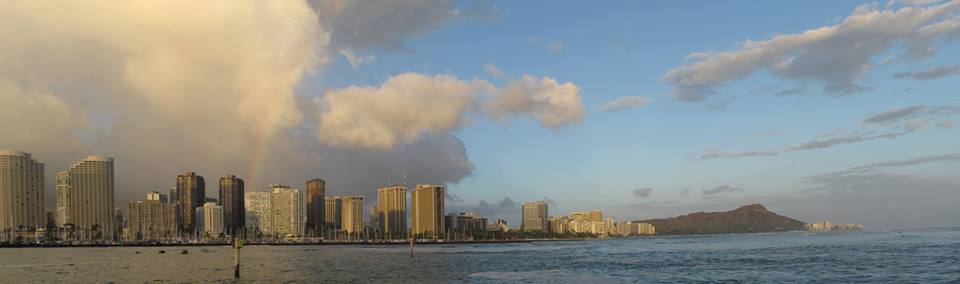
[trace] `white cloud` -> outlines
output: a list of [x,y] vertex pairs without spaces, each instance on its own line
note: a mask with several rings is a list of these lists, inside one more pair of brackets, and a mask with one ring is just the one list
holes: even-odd
[[509,82],[504,88],[498,88],[484,80],[465,81],[448,75],[437,75],[433,76],[416,73],[404,73],[391,77],[379,86],[351,86],[346,88],[328,91],[318,102],[320,110],[317,137],[328,144],[342,146],[389,149],[398,145],[415,143],[422,135],[447,133],[466,124],[468,113],[484,111],[478,107],[481,100],[488,98],[479,94],[492,94],[489,100],[484,101],[487,106],[485,113],[502,120],[509,115],[529,115],[539,120],[545,127],[558,127],[580,121],[584,113],[578,87],[572,83],[560,84],[548,76],[538,80],[531,76],[524,76],[521,80]]
[[375,62],[375,58],[373,55],[361,56],[356,56],[351,49],[340,49],[340,53],[346,58],[351,66],[356,69],[361,65]]
[[653,99],[636,96],[624,96],[616,99],[603,104],[600,108],[601,111],[608,112],[613,112],[629,108],[641,107],[646,105],[653,101]]
[[96,153],[116,157],[124,178],[118,178],[118,188],[131,188],[118,193],[121,201],[142,197],[143,185],[161,190],[175,172],[193,169],[199,170],[238,171],[250,162],[249,152],[261,145],[266,152],[293,152],[288,145],[276,146],[266,139],[298,125],[302,120],[304,110],[298,106],[294,91],[304,73],[324,66],[328,58],[324,51],[328,38],[315,11],[303,1],[267,1],[237,0],[225,5],[220,2],[175,0],[165,1],[160,5],[139,1],[44,2],[42,1],[5,1],[0,12],[0,70],[0,112],[4,116],[0,125],[9,134],[0,136],[0,144],[32,153],[46,162],[50,172],[61,170],[88,154]]
[[495,78],[499,78],[503,75],[503,71],[498,68],[494,65],[489,63],[483,65],[484,69],[487,73]]
[[935,53],[937,44],[957,38],[960,34],[960,18],[955,14],[960,6],[960,1],[952,1],[938,6],[904,7],[898,10],[878,10],[872,6],[860,6],[839,24],[807,30],[799,33],[775,35],[767,39],[757,41],[745,40],[736,50],[720,52],[694,53],[690,57],[696,61],[673,69],[662,76],[662,80],[674,86],[673,96],[686,101],[701,101],[714,94],[715,88],[729,82],[746,78],[758,71],[765,70],[780,78],[801,81],[813,81],[822,83],[825,93],[837,95],[865,90],[857,82],[871,66],[870,60],[875,56],[901,44],[906,48],[906,55],[912,57],[925,57]]
[[775,156],[779,154],[778,152],[774,151],[755,151],[733,152],[729,152],[725,150],[719,149],[713,149],[705,151],[696,159],[701,160],[707,160],[723,158],[738,158],[745,157],[768,156]]
[[538,119],[544,127],[554,128],[578,122],[582,120],[586,114],[583,106],[579,87],[573,83],[567,82],[562,84],[550,77],[537,78],[526,74],[519,80],[509,82],[505,87],[497,91],[496,98],[487,105],[491,115],[498,119],[502,120],[511,115],[526,114]]
[[317,134],[320,139],[334,145],[345,145],[378,148],[391,148],[398,144],[409,144],[415,142],[421,135],[444,133],[464,125],[466,113],[475,109],[477,86],[480,82],[467,82],[448,75],[431,76],[414,73],[404,73],[391,77],[380,86],[350,87],[327,92],[320,105],[327,110],[321,112]]

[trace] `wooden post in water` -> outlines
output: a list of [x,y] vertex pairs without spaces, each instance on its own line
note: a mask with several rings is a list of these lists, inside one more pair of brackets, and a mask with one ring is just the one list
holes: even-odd
[[411,258],[413,258],[414,248],[414,238],[411,234],[410,241],[410,251],[409,253]]
[[234,255],[235,261],[235,267],[234,273],[235,279],[239,279],[240,277],[240,256],[239,252],[242,247],[242,241],[240,238],[236,237],[235,236],[233,245],[235,253]]

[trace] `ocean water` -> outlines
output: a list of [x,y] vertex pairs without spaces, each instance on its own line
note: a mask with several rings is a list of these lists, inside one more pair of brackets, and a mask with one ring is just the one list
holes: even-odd
[[[960,283],[960,229],[938,229],[883,232],[854,232],[815,234],[800,232],[764,234],[653,237],[624,239],[469,245],[423,245],[415,247],[415,257],[409,258],[407,246],[248,246],[241,250],[242,276],[239,282],[260,283],[372,282],[389,283],[431,283],[456,282],[479,283],[519,282],[536,283],[751,283],[801,282],[812,283]],[[102,283],[233,282],[233,251],[228,247],[148,248],[113,247],[105,248],[0,248],[0,283]],[[186,256],[179,253],[184,248],[190,251]],[[163,248],[167,254],[157,254]]]

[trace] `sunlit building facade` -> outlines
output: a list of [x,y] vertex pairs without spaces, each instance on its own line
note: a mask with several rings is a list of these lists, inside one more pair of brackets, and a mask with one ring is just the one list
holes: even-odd
[[98,156],[89,156],[75,164],[68,170],[58,174],[58,198],[65,198],[57,202],[63,205],[62,218],[65,227],[70,227],[71,235],[70,239],[85,240],[117,240],[119,232],[116,222],[116,211],[114,205],[115,184],[114,179],[114,162],[113,158]]
[[343,196],[341,208],[342,212],[342,219],[341,223],[343,232],[350,233],[361,233],[364,229],[363,206],[364,196]]
[[301,190],[281,185],[271,185],[271,203],[274,234],[287,237],[297,237],[304,236],[304,232],[306,223],[306,210],[304,200],[304,196]]
[[245,192],[245,225],[249,233],[258,233],[266,235],[269,235],[273,233],[271,198],[271,192]]
[[223,207],[213,202],[206,202],[203,207],[203,233],[209,238],[217,238],[224,233],[224,220],[225,216]]
[[46,216],[44,206],[44,164],[33,159],[30,154],[18,151],[0,149],[0,229],[3,233],[0,240],[12,238],[15,232],[29,233],[46,227]]
[[443,232],[445,225],[444,211],[445,193],[446,189],[442,186],[425,184],[415,186],[411,193],[412,219],[412,225],[411,229],[413,234],[422,237],[431,237],[436,238]]
[[551,216],[549,222],[549,230],[551,233],[562,234],[568,233],[570,230],[570,219],[566,216]]
[[535,201],[522,204],[522,230],[526,232],[539,231],[547,231],[549,226],[548,217],[548,204],[543,201]]
[[379,233],[388,238],[406,238],[407,232],[407,200],[406,196],[407,188],[401,185],[392,186],[378,189],[378,197],[377,204],[379,228]]
[[127,209],[127,228],[125,231],[125,239],[132,241],[155,241],[172,240],[178,238],[178,227],[176,221],[177,208],[174,204],[166,202],[158,192],[152,192],[147,195],[146,201],[137,201],[129,202]]
[[334,196],[330,197],[325,197],[324,211],[324,223],[327,229],[334,230],[340,230],[342,227],[342,198],[338,196]]

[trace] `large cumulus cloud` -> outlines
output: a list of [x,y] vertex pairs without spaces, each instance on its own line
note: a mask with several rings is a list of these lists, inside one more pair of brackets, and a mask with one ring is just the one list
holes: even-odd
[[304,73],[323,65],[327,59],[321,47],[327,45],[327,35],[320,26],[316,13],[304,1],[165,1],[162,5],[147,1],[88,1],[78,2],[6,1],[0,16],[0,84],[5,85],[4,97],[14,97],[0,107],[7,118],[0,123],[4,131],[12,131],[0,139],[0,144],[34,153],[48,163],[48,172],[62,170],[85,155],[94,152],[117,157],[120,200],[136,199],[148,190],[167,190],[173,183],[173,175],[180,171],[195,170],[205,173],[210,180],[230,171],[255,175],[243,166],[252,163],[251,152],[258,147],[280,147],[263,138],[276,136],[276,129],[292,128],[304,119],[293,90]]
[[[370,31],[366,27],[336,26],[351,23],[379,23],[373,19],[351,19],[343,14],[364,3],[337,1],[272,0],[200,1],[82,1],[55,2],[7,0],[0,11],[0,112],[0,147],[26,151],[47,164],[47,204],[54,203],[53,174],[91,153],[112,156],[117,160],[118,208],[126,201],[142,199],[147,190],[167,191],[174,183],[176,174],[193,170],[207,178],[207,196],[216,196],[216,178],[231,173],[247,179],[248,191],[262,190],[269,182],[298,186],[311,177],[327,178],[330,194],[362,194],[370,196],[378,187],[406,175],[412,183],[454,183],[470,175],[474,166],[467,156],[464,143],[450,132],[465,123],[465,114],[477,108],[477,93],[486,88],[447,75],[429,76],[401,75],[379,87],[349,87],[319,94],[318,100],[332,103],[316,105],[310,96],[297,92],[304,75],[324,68],[334,51],[394,44],[405,36],[429,31],[429,27],[386,38],[364,34],[337,40],[337,31]],[[450,2],[440,1],[403,2],[403,5],[436,5],[450,13]],[[340,135],[355,129],[372,130],[358,136]],[[327,124],[341,117],[358,124]],[[387,116],[370,115],[369,110],[385,111]],[[368,151],[371,145],[386,145],[379,151]],[[435,8],[419,6],[411,11]],[[405,100],[418,97],[416,104]]]
[[528,74],[499,88],[486,80],[477,79],[468,81],[448,75],[429,75],[417,73],[403,73],[391,77],[378,86],[352,86],[328,91],[318,102],[320,110],[317,137],[328,144],[381,149],[391,149],[398,145],[416,143],[421,136],[448,133],[466,124],[470,114],[488,115],[501,120],[512,115],[526,116],[537,120],[545,127],[555,128],[580,121],[585,116],[579,87],[571,82],[560,83],[551,77],[537,78]]

